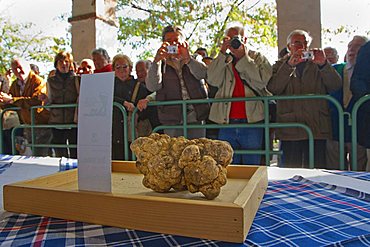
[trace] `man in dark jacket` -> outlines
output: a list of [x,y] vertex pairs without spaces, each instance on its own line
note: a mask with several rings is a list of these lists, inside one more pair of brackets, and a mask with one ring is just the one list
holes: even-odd
[[[362,36],[354,36],[352,40],[348,44],[348,49],[346,53],[346,63],[337,64],[333,66],[340,75],[341,75],[343,83],[343,87],[329,94],[338,101],[346,112],[351,112],[354,104],[354,99],[352,96],[350,89],[350,82],[356,62],[357,53],[362,45],[367,42],[367,38]],[[327,167],[329,169],[339,169],[339,121],[337,108],[331,103],[329,105],[331,113],[332,131],[332,138],[328,139],[326,144],[327,150],[326,149]],[[345,143],[344,148],[344,156],[346,169],[350,167],[352,154],[351,147],[351,127],[348,122],[348,116],[344,115],[344,139]],[[366,170],[366,149],[358,144],[357,149],[357,158],[358,170]]]
[[[351,80],[351,84],[350,88],[352,92],[354,99],[357,100],[363,96],[370,93],[370,40],[361,48],[358,54],[356,64]],[[369,126],[370,118],[370,101],[367,101],[360,109],[358,115],[358,123],[359,141],[358,139],[359,144],[367,148],[367,155],[368,161],[366,170],[370,172],[370,130]]]
[[[267,86],[268,90],[275,95],[296,95],[319,94],[325,95],[334,90],[338,89],[343,85],[340,77],[333,67],[327,61],[324,52],[320,49],[307,50],[313,38],[305,31],[301,30],[294,30],[289,35],[287,39],[287,46],[290,52],[288,56],[276,62],[273,66],[273,74]],[[328,102],[320,99],[321,100],[279,100],[277,103],[277,122],[288,123],[302,123],[308,125],[313,132],[314,140],[315,167],[325,168],[326,159],[325,155],[326,139],[331,138],[331,129]],[[281,128],[276,131],[276,136],[282,141],[283,161],[283,167],[308,167],[308,137],[304,130],[300,128]]]
[[[174,26],[167,26],[162,33],[162,45],[158,50],[148,74],[146,82],[147,89],[152,92],[156,92],[156,101],[163,101],[184,100],[195,99],[206,99],[207,95],[205,87],[201,80],[206,79],[207,73],[207,68],[205,64],[194,59],[190,54],[188,45],[185,41],[181,28]],[[182,105],[167,105],[158,107],[158,116],[161,124],[168,125],[178,125],[183,123]],[[209,104],[188,104],[186,109],[187,113],[187,123],[201,124],[207,119],[209,112]],[[188,139],[205,137],[205,129],[188,129]],[[173,137],[183,135],[183,129],[167,129],[163,132]]]

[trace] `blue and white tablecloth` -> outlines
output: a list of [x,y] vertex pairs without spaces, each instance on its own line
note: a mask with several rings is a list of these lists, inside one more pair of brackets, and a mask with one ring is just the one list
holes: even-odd
[[346,176],[354,178],[363,180],[370,181],[370,172],[361,172],[349,171],[331,170],[324,170],[324,172],[330,173],[332,174]]
[[10,167],[12,165],[12,161],[0,161],[0,174],[1,174],[6,171],[6,169]]
[[266,193],[244,244],[237,244],[147,232],[110,227],[38,216],[19,214],[13,214],[0,222],[0,241],[3,246],[312,246],[370,246],[370,196],[360,192],[327,184],[313,182],[302,177],[298,176],[291,179],[270,182]]

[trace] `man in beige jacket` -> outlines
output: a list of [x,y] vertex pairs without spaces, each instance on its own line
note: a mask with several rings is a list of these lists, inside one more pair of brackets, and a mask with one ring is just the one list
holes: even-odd
[[[222,43],[220,52],[215,60],[208,66],[208,83],[218,88],[215,98],[238,98],[262,96],[266,93],[265,88],[272,74],[272,69],[270,64],[266,58],[258,52],[252,51],[247,48],[246,43],[247,39],[244,34],[244,28],[235,26],[227,29]],[[217,123],[222,124],[257,123],[264,119],[263,104],[259,99],[258,101],[243,101],[233,102],[213,103],[211,109],[209,119]],[[261,149],[263,130],[262,128],[221,128],[219,132],[218,138],[229,142],[235,150],[256,150]],[[233,160],[233,164],[260,164],[261,155],[234,155]]]

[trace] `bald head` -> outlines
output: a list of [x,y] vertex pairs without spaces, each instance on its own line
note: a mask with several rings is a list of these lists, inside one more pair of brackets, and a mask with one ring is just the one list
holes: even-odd
[[17,59],[13,59],[11,63],[11,67],[14,74],[17,78],[18,79],[24,81],[28,76],[31,71],[30,64],[30,63],[23,59],[15,58]]

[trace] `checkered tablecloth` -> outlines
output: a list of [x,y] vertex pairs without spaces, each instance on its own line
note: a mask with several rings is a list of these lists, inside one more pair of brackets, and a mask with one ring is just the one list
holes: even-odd
[[349,171],[331,170],[324,170],[324,172],[331,173],[337,175],[347,176],[350,177],[363,180],[370,181],[370,172],[359,172]]
[[8,155],[0,154],[0,161],[11,161],[18,160],[33,159],[37,158],[39,157],[25,156],[20,156]]
[[316,183],[298,176],[291,179],[271,182],[255,218],[246,240],[243,244],[234,244],[217,241],[206,240],[117,228],[63,220],[59,219],[20,214],[14,214],[4,219],[0,225],[0,238],[1,246],[311,246],[370,246],[370,198],[368,194],[322,183]]
[[0,174],[1,174],[6,171],[6,169],[10,167],[12,165],[12,161],[0,161]]
[[62,157],[59,162],[59,171],[64,171],[68,170],[75,169],[78,167],[78,163],[77,159],[71,159]]

